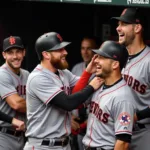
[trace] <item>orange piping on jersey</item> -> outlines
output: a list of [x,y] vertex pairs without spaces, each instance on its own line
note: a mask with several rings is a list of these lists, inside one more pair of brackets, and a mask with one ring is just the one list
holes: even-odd
[[[129,73],[129,71],[131,68],[132,67],[143,59],[145,58],[143,57],[146,57],[150,52],[147,53],[140,59],[131,65],[128,69],[128,73]],[[125,69],[126,70],[127,72],[127,69]]]
[[92,127],[94,123],[94,117],[93,120],[91,127],[90,140],[88,148],[89,146],[90,148],[91,141],[92,143],[92,136],[91,138],[92,132]]
[[[14,74],[13,75],[10,71],[12,70],[9,71],[9,67],[8,69],[7,66],[5,66],[1,68],[5,68],[3,69],[7,70],[8,74],[9,74],[15,78],[18,82],[18,86],[20,87],[21,84],[19,80],[17,80],[19,79],[15,77]],[[12,94],[15,93],[13,94],[17,93],[17,90],[9,93],[8,93],[2,97],[2,99],[8,95]],[[21,89],[19,89],[19,90],[20,90]],[[18,92],[18,94],[19,94],[19,93]]]
[[[126,85],[128,84],[126,83],[122,85],[116,89],[113,90],[102,95],[101,95],[100,99],[101,98],[106,95],[111,93],[121,88]],[[97,96],[98,97],[99,93]],[[99,102],[98,105],[100,102],[99,100]],[[100,92],[101,92],[101,91],[100,90]],[[97,98],[97,99],[98,99],[99,98]]]
[[42,68],[34,68],[40,71],[42,71],[44,69]]
[[5,69],[7,70],[9,74],[13,76],[18,82],[19,87],[21,84],[19,80],[14,76],[15,75],[8,71],[10,70],[6,67]]
[[59,90],[56,92],[50,97],[48,99],[45,103],[46,105],[51,99],[51,98],[55,96],[55,95],[61,91],[63,90]]
[[17,93],[17,91],[13,91],[13,92],[8,93],[1,98],[3,99],[7,97],[7,96],[11,94],[11,95]]
[[119,133],[130,133],[132,136],[132,132],[128,131],[119,131],[115,132],[116,134]]
[[59,71],[60,75],[63,76],[64,76],[63,72],[61,71]]
[[[126,85],[128,84],[126,83],[122,85],[116,89],[113,90],[102,95],[101,96],[99,99],[106,95],[111,93],[121,88]],[[91,132],[90,136],[91,140],[90,140],[89,145],[90,147],[90,143],[92,142],[92,136],[91,138],[92,132],[92,128],[94,121],[94,117],[93,120],[91,127]],[[98,95],[100,95],[98,94],[96,99],[98,99]],[[98,92],[100,93],[102,91]],[[99,100],[99,102],[98,105],[100,102]]]

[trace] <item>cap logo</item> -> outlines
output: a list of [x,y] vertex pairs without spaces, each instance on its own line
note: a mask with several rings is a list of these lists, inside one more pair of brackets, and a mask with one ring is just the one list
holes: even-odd
[[115,55],[113,55],[113,58],[117,58],[117,56]]
[[140,20],[138,19],[136,19],[136,23],[140,23]]
[[121,15],[122,16],[126,13],[127,9],[124,9]]
[[58,37],[61,42],[63,41],[63,40],[61,36],[59,35],[61,34],[57,34],[57,39]]
[[9,39],[9,43],[12,45],[16,43],[16,39],[15,38],[11,36]]

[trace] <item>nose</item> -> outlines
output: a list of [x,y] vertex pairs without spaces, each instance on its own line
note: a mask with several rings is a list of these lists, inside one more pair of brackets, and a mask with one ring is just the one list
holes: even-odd
[[63,54],[67,55],[68,53],[64,47],[63,50]]
[[13,58],[17,58],[17,53],[13,53]]
[[98,59],[97,57],[94,61],[95,65],[96,64],[98,63]]
[[116,29],[117,33],[118,32],[121,30],[121,26],[119,24]]

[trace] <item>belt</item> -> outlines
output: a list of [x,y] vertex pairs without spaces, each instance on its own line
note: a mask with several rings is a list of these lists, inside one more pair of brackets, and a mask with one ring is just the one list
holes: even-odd
[[[87,150],[107,150],[100,147],[90,147],[84,146],[84,149]],[[113,149],[108,149],[111,150],[115,150]]]
[[[66,146],[69,142],[69,137],[65,137],[61,139],[54,139],[53,147],[54,146]],[[49,146],[51,142],[50,140],[43,140],[41,144],[42,145]]]
[[144,124],[142,124],[136,123],[135,125],[134,123],[133,131],[138,131],[138,130],[146,128]]
[[23,132],[21,131],[17,131],[12,129],[12,130],[4,127],[0,127],[0,131],[3,133],[6,133],[14,136],[19,137],[23,135]]

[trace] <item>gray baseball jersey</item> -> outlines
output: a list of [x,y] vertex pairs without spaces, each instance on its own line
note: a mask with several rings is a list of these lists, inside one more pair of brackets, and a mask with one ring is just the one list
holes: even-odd
[[[149,104],[150,106],[150,48],[147,46],[139,55],[133,58],[128,61],[126,66],[125,69],[123,69],[122,73],[124,78],[127,82],[128,84],[131,88],[133,92],[132,92],[135,98],[137,105],[137,109],[140,110],[145,109]],[[143,123],[150,123],[150,119],[145,119],[139,122]]]
[[131,90],[123,79],[121,81],[110,87],[103,90],[103,86],[97,91],[93,95],[91,103],[89,116],[87,126],[87,131],[85,136],[83,140],[83,144],[90,147],[100,147],[106,149],[113,149],[116,141],[116,139],[115,135],[122,134],[127,134],[132,135],[133,122],[134,112],[135,111],[134,104],[134,97],[132,96],[132,92]]
[[71,127],[70,122],[71,116],[70,112],[64,110],[54,105],[51,105],[50,101],[58,94],[62,91],[65,91],[68,96],[71,92],[71,89],[79,78],[71,73],[68,69],[62,70],[58,70],[59,74],[59,76],[52,72],[46,69],[42,68],[42,66],[38,65],[32,72],[29,76],[27,83],[27,128],[26,135],[27,137],[42,138],[59,138],[63,136],[64,135],[69,135],[71,132]]
[[[137,106],[137,110],[141,110],[146,108],[149,104],[150,106],[150,49],[147,45],[146,48],[140,53],[130,58],[129,56],[129,61],[128,61],[126,66],[125,69],[123,69],[122,73],[124,77],[124,78],[127,82],[127,84],[131,87],[133,95],[134,95]],[[145,150],[149,150],[149,140],[147,139],[150,139],[150,118],[148,118],[137,122],[143,124],[144,124],[145,128],[140,129],[136,123],[134,129],[134,130],[132,138],[131,145],[130,149],[133,150],[141,150],[141,149]]]
[[[85,69],[86,69],[86,65],[85,62],[82,62],[78,63],[73,67],[71,71],[74,75],[81,76]],[[71,112],[76,116],[80,115],[78,113],[78,109],[76,109]],[[85,103],[85,105],[88,105],[89,104],[91,99],[89,98]],[[89,81],[93,79],[95,75],[94,74],[90,77]],[[87,108],[87,112],[88,114],[88,110]]]
[[[11,108],[5,100],[5,98],[13,94],[17,93],[22,97],[25,99],[26,99],[26,84],[29,73],[29,72],[23,69],[20,69],[20,75],[17,75],[9,69],[9,68],[5,63],[0,69],[0,90],[0,110],[5,113],[12,116],[22,120],[26,121],[26,117],[25,114],[21,113],[18,112]],[[0,126],[8,127],[12,126],[11,124],[1,121],[0,122]]]

